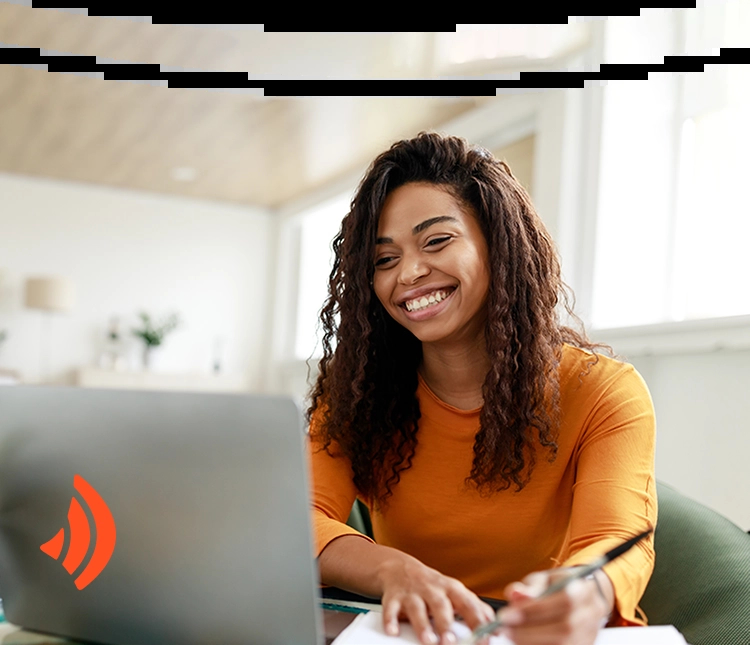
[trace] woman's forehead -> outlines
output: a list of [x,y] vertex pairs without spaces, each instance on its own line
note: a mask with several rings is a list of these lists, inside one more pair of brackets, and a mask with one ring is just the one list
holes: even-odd
[[463,204],[456,199],[446,188],[440,185],[421,183],[410,183],[401,186],[392,191],[385,200],[378,219],[378,229],[379,233],[386,229],[393,228],[412,228],[429,219],[440,217],[450,217],[460,224],[471,215]]

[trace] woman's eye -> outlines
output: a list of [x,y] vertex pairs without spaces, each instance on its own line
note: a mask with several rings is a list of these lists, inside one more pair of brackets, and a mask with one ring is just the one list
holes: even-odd
[[382,257],[384,258],[380,258],[375,261],[375,266],[381,266],[389,262],[394,258],[391,257]]
[[445,237],[437,238],[430,240],[427,244],[427,246],[435,246],[443,243],[451,239],[450,235]]

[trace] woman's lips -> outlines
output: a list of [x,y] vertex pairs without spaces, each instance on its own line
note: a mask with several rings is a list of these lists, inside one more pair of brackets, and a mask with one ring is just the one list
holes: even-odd
[[[444,310],[448,306],[457,288],[453,288],[448,295],[440,301],[423,308],[416,311],[409,311],[404,304],[400,307],[407,318],[412,321],[422,321],[431,318]],[[442,289],[436,291],[441,291],[445,292],[446,290]]]

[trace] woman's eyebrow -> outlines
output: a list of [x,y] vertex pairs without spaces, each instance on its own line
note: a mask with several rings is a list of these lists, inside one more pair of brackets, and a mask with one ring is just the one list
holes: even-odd
[[455,217],[449,216],[440,216],[428,219],[417,225],[412,229],[412,234],[415,235],[423,231],[434,224],[449,221],[453,222],[458,223],[458,221]]
[[[438,223],[450,221],[458,224],[458,220],[454,217],[450,216],[438,216],[426,220],[415,226],[412,230],[412,234],[415,235],[425,230],[431,226]],[[378,237],[376,240],[376,245],[393,243],[393,239],[389,237]]]

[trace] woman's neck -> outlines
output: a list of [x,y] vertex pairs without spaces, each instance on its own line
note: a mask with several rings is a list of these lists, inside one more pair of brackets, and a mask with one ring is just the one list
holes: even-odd
[[485,349],[484,339],[480,338],[475,344],[449,347],[435,345],[427,343],[423,343],[423,361],[419,369],[420,374],[432,392],[445,403],[464,410],[472,410],[483,406],[482,388],[490,367],[490,361]]

